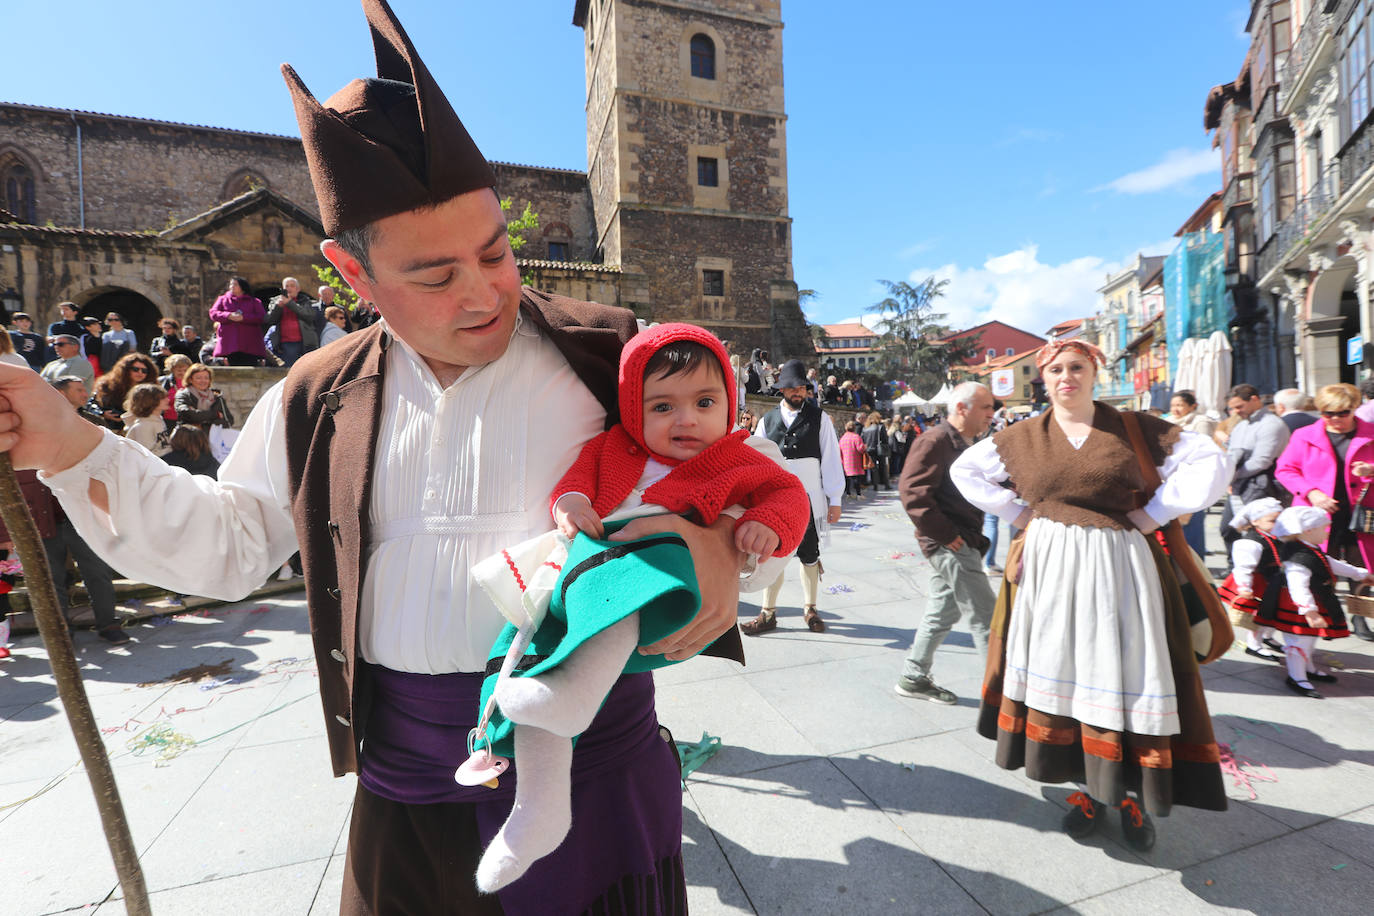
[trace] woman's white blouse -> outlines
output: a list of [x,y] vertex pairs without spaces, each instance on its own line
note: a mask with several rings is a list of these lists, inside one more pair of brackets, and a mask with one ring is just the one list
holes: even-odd
[[[371,498],[372,549],[366,563],[360,603],[359,644],[364,659],[403,672],[436,673],[481,671],[504,620],[468,575],[473,562],[551,528],[547,498],[584,443],[603,429],[605,412],[554,346],[531,323],[520,320],[505,355],[489,365],[467,369],[455,383],[444,389],[416,353],[398,339],[388,354]],[[45,478],[85,540],[125,576],[182,592],[235,600],[259,586],[298,548],[290,510],[281,383],[259,400],[216,481],[167,466],[136,444],[107,433],[99,446],[77,466]],[[91,479],[107,484],[110,514],[95,510],[86,494]],[[368,473],[366,468],[349,468],[339,473]]]
[[[1224,453],[1207,437],[1184,431],[1158,470],[1163,482],[1144,507],[1144,512],[1161,525],[1178,516],[1203,510],[1218,500],[1229,485],[1230,474]],[[1011,490],[1000,485],[1010,477],[991,436],[965,450],[951,467],[950,476],[959,491],[971,504],[1013,525],[1027,505]],[[1095,429],[1091,435],[1103,435]]]

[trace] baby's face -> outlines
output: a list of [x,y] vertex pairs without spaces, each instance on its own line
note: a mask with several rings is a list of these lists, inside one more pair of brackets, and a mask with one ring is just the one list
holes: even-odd
[[1255,528],[1262,532],[1267,533],[1271,532],[1277,521],[1279,513],[1275,513],[1258,518],[1254,520],[1253,524]]
[[698,454],[726,434],[730,425],[728,398],[720,373],[711,365],[703,363],[691,371],[665,377],[661,375],[646,377],[643,390],[643,426],[644,444],[655,454],[678,460],[685,460]]

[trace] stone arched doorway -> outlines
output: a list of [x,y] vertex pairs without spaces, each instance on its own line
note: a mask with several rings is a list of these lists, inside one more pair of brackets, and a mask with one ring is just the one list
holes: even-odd
[[80,302],[82,316],[90,315],[103,320],[111,312],[119,313],[125,320],[126,326],[136,334],[139,351],[147,353],[152,340],[161,334],[158,323],[163,314],[153,302],[141,294],[125,288],[116,287],[97,290]]
[[1346,256],[1337,259],[1317,274],[1313,281],[1309,299],[1309,310],[1302,342],[1304,362],[1305,390],[1312,392],[1325,385],[1343,382],[1356,383],[1360,366],[1346,363],[1347,345],[1351,338],[1360,334],[1359,302],[1355,288],[1357,266],[1353,258]]

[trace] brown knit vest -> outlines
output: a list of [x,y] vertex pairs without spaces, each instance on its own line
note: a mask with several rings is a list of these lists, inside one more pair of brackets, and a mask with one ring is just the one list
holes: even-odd
[[[1049,410],[1036,418],[1018,423],[995,435],[994,442],[1016,491],[1039,516],[1070,525],[1124,529],[1133,528],[1126,515],[1148,501],[1138,460],[1132,448],[1119,410],[1097,401],[1090,435],[1080,449],[1074,449]],[[1136,413],[1155,466],[1161,466],[1181,433],[1178,427],[1143,413]]]

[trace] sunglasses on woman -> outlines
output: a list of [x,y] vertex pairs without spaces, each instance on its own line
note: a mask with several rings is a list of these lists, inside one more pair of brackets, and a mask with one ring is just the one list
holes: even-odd
[[1321,416],[1325,418],[1341,418],[1349,416],[1352,412],[1349,408],[1345,410],[1333,411],[1321,411]]

